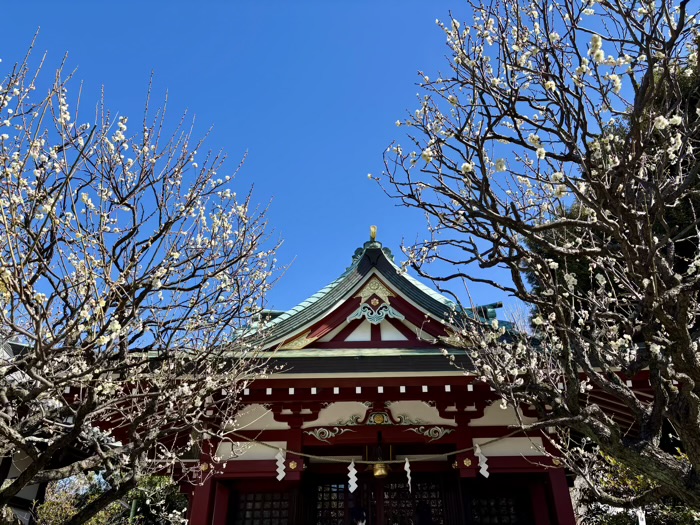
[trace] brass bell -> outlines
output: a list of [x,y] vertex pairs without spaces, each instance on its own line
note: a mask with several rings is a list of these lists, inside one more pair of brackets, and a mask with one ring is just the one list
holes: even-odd
[[384,478],[388,476],[389,470],[388,466],[386,464],[382,463],[375,463],[373,466],[373,474],[375,478]]

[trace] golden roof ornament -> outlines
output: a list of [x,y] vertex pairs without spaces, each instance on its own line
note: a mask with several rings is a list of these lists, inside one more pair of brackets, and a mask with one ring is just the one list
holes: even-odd
[[[357,249],[352,262],[357,262],[362,255],[363,251],[369,249],[382,249],[382,244],[376,240],[377,232],[377,225],[370,225],[370,239],[363,244],[362,248]],[[388,252],[386,256],[391,257],[389,252]]]

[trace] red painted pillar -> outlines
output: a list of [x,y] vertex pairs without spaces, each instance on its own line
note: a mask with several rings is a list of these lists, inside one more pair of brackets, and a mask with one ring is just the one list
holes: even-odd
[[544,477],[541,481],[531,486],[531,497],[534,521],[538,525],[551,525],[549,508],[546,491],[544,483]]
[[[472,434],[468,425],[470,420],[470,414],[460,413],[455,414],[455,422],[457,426],[457,450],[473,447],[473,439]],[[467,478],[473,478],[477,476],[478,468],[478,462],[473,450],[471,451],[458,454],[455,458],[456,465],[452,464],[458,469],[460,477]]]
[[[289,420],[290,430],[287,431],[287,450],[290,451],[301,451],[302,445],[302,431],[301,427],[303,423],[303,417],[294,417]],[[303,458],[291,452],[286,453],[286,469],[285,481],[300,481],[303,468]]]
[[552,468],[548,471],[556,521],[556,525],[576,525],[572,503],[564,468]]
[[229,503],[231,492],[230,487],[225,482],[218,481],[214,482],[215,487],[214,492],[214,499],[213,512],[212,525],[225,525],[228,523]]
[[211,476],[201,485],[194,486],[190,511],[189,525],[212,525],[212,518],[214,494],[214,481]]

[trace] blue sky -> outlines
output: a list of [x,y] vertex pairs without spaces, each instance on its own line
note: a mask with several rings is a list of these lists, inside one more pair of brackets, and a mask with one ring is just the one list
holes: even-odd
[[[449,10],[466,19],[466,3],[445,0],[351,1],[184,2],[51,2],[11,3],[2,7],[5,20],[0,55],[3,71],[22,56],[38,28],[36,55],[48,51],[47,78],[66,52],[68,69],[76,69],[75,80],[83,82],[83,108],[93,103],[104,85],[107,106],[117,113],[141,120],[149,77],[154,72],[153,103],[159,103],[168,92],[170,116],[175,120],[185,110],[196,116],[197,128],[202,134],[214,126],[207,146],[228,151],[231,172],[247,150],[249,156],[238,179],[239,189],[254,184],[254,200],[264,207],[270,201],[269,218],[272,235],[285,241],[277,256],[280,263],[291,265],[269,296],[269,307],[289,309],[337,277],[349,263],[354,249],[367,240],[370,224],[379,226],[378,239],[402,260],[399,247],[403,238],[408,243],[426,234],[422,214],[396,206],[367,175],[381,173],[383,149],[404,135],[393,123],[415,107],[419,69],[432,76],[446,68],[444,36],[434,19],[447,19]],[[477,304],[508,299],[498,292],[472,285],[469,291]]]

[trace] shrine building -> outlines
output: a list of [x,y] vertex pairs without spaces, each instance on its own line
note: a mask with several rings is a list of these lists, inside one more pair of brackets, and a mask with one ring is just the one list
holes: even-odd
[[[455,312],[455,304],[399,269],[389,249],[377,242],[374,235],[354,254],[351,265],[335,281],[293,309],[272,314],[266,330],[266,347],[277,370],[263,379],[257,379],[244,391],[241,408],[229,439],[209,444],[211,452],[200,457],[205,482],[190,488],[190,525],[349,525],[365,519],[367,525],[465,525],[488,524],[539,525],[575,525],[565,469],[550,455],[546,436],[539,432],[527,435],[520,431],[513,407],[502,409],[494,392],[471,373],[464,350],[450,346],[450,318]],[[483,322],[495,320],[498,303],[474,309]],[[534,414],[524,412],[525,421],[534,421]]]

